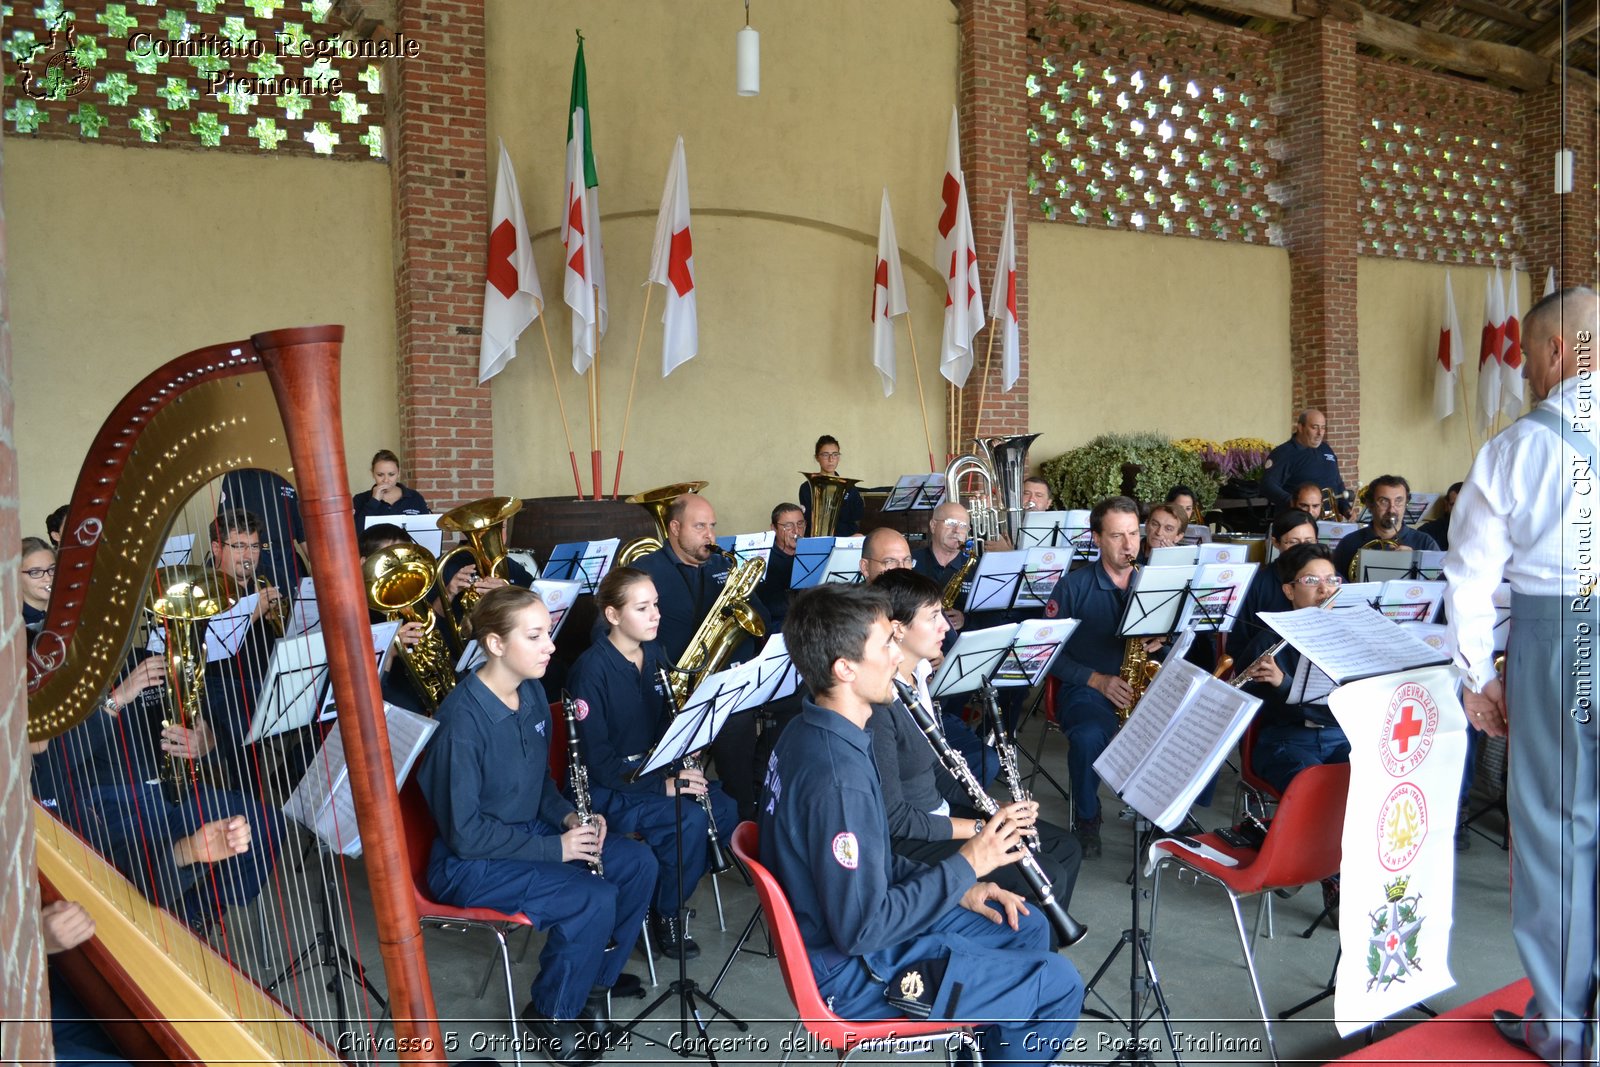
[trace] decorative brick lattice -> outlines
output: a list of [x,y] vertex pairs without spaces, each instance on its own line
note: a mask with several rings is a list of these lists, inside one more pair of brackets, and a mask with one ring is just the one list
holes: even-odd
[[1360,177],[1361,254],[1436,262],[1510,265],[1520,256],[1517,205],[1518,147],[1514,139],[1517,96],[1445,77],[1406,72],[1395,65],[1358,59],[1358,97],[1375,105],[1361,120],[1358,166]]
[[1126,7],[1051,4],[1039,11],[1031,36],[1034,48],[1027,83],[1032,154],[1028,188],[1046,218],[1141,231],[1279,244],[1276,207],[1266,192],[1277,167],[1270,151],[1276,122],[1267,105],[1274,81],[1264,43],[1241,31],[1216,30],[1140,12],[1136,22]]
[[152,0],[78,2],[21,0],[4,6],[5,89],[3,114],[8,133],[122,144],[142,143],[362,159],[384,157],[383,61],[393,46],[343,37],[328,0],[177,0],[157,6]]

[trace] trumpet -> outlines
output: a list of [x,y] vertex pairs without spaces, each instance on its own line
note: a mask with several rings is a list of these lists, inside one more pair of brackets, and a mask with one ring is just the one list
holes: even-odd
[[[730,864],[721,846],[719,832],[709,794],[701,793],[695,798],[707,817],[707,857],[709,870],[714,873],[720,873],[729,869]],[[664,667],[657,670],[674,716],[682,710],[667,671]],[[701,764],[696,757],[689,755],[682,760],[683,769],[701,770]]]
[[[893,682],[899,698],[932,747],[941,766],[956,779],[968,793],[974,807],[988,818],[997,814],[1000,806],[973,774],[962,756],[950,746],[936,717],[919,703],[916,693],[909,684],[896,677]],[[1055,897],[1052,883],[1038,860],[1038,846],[1035,838],[1029,837],[1019,863],[1020,870],[1037,903],[1063,944],[1073,945],[1087,935],[1087,928],[1073,919]]]
[[[592,810],[587,768],[582,756],[576,702],[564,688],[560,695],[568,743],[567,756],[569,779],[574,805],[580,824],[586,826],[593,825],[597,817]],[[603,878],[603,857],[597,853],[590,864],[592,873]]]

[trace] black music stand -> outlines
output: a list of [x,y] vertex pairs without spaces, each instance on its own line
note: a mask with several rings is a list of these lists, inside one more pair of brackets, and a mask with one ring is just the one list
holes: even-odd
[[[709,746],[749,692],[751,671],[749,664],[714,675],[701,682],[687,704],[670,723],[666,732],[635,775],[641,775],[669,767],[677,771],[691,753]],[[648,1017],[670,999],[677,998],[679,1007],[678,1033],[684,1039],[674,1047],[641,1034],[642,1040],[674,1050],[682,1059],[703,1052],[712,1065],[718,1062],[707,1032],[708,1022],[701,1012],[702,1004],[735,1025],[743,1033],[749,1025],[731,1013],[688,978],[686,954],[680,951],[678,958],[678,977],[621,1030],[623,1034],[633,1034]],[[688,910],[683,890],[683,814],[684,794],[680,788],[674,792],[675,846],[677,853],[677,922],[683,931]],[[689,1039],[691,1021],[698,1040]]]

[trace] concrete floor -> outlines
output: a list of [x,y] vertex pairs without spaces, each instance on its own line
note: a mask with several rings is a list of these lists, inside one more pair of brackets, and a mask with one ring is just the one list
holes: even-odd
[[[1216,887],[1180,883],[1165,877],[1154,957],[1176,1029],[1189,1035],[1183,1061],[1199,1063],[1256,1063],[1269,1059],[1226,899]],[[1442,1012],[1522,977],[1509,928],[1508,859],[1497,843],[1504,826],[1495,814],[1478,823],[1497,840],[1474,834],[1471,850],[1457,854],[1456,903],[1450,965],[1457,986],[1429,1002]],[[494,947],[487,933],[428,931],[428,962],[442,1029],[454,1040],[457,1063],[484,1054],[510,1064],[503,981],[496,976],[482,1000],[474,996]],[[724,1007],[751,1026],[743,1033],[722,1019],[709,1026],[721,1063],[775,1063],[781,1061],[795,1015],[775,961],[750,951],[739,955],[717,995]],[[1287,899],[1275,899],[1276,938],[1257,942],[1258,965],[1269,1008],[1274,1013],[1316,993],[1328,980],[1338,946],[1336,935],[1323,926],[1307,941],[1298,936],[1320,910],[1321,895],[1314,885]],[[1125,880],[1132,857],[1133,824],[1111,817],[1119,808],[1114,799],[1105,803],[1104,857],[1085,862],[1070,909],[1092,932],[1068,953],[1087,981],[1112,949],[1129,920],[1130,896]],[[699,913],[689,926],[703,953],[687,970],[703,990],[711,985],[757,902],[735,874],[722,879],[727,929],[719,932],[709,882],[703,883],[693,903]],[[1360,1036],[1341,1041],[1332,1025],[1331,997],[1292,1021],[1274,1023],[1281,1060],[1322,1063],[1360,1046]],[[680,1063],[678,1056],[641,1038],[680,1044],[684,1035],[675,1002],[660,1007],[629,1042],[606,1055],[606,1062]],[[1111,1044],[1127,1031],[1089,1017],[1077,1027],[1085,1051],[1070,1062],[1107,1063],[1116,1056]],[[1097,989],[1121,1015],[1128,1011],[1129,953],[1124,950]],[[1195,811],[1206,829],[1230,823],[1236,777],[1225,767],[1214,808]],[[526,999],[542,936],[537,934],[523,959],[512,966],[519,1008]],[[1053,732],[1045,742],[1044,766],[1064,780],[1064,742]],[[1040,779],[1039,797],[1047,819],[1065,823],[1066,803]],[[619,1022],[632,1018],[647,1002],[629,999],[614,1006]],[[676,975],[676,962],[657,958],[661,989]],[[802,1048],[795,1061],[833,1062],[832,1053]],[[1390,1029],[1411,1025],[1421,1017],[1409,1011],[1388,1024]],[[626,969],[649,980],[641,952]],[[1037,737],[1037,724],[1024,729],[1029,749]],[[525,937],[520,933],[511,941],[514,961]],[[361,945],[375,945],[370,931],[361,931]],[[938,1054],[926,1054],[917,1060],[939,1063]],[[1170,1063],[1163,1040],[1158,1058]],[[1143,1036],[1160,1035],[1159,1022]],[[765,948],[759,931],[751,945]],[[1486,1060],[1500,1051],[1488,1046]],[[544,1063],[536,1053],[526,1062]]]

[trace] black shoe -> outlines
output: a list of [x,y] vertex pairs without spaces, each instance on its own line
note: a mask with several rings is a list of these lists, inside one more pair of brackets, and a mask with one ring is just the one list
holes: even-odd
[[1338,881],[1330,878],[1325,880],[1321,883],[1324,909],[1326,913],[1327,922],[1332,929],[1339,930],[1340,885]]
[[593,1039],[597,1023],[593,1017],[585,1017],[574,1020],[557,1020],[542,1016],[530,1001],[520,1015],[534,1037],[536,1051],[552,1062],[567,1067],[583,1067],[596,1061],[600,1056],[599,1042]]
[[639,977],[633,974],[625,972],[619,975],[615,983],[610,990],[613,999],[624,998],[643,998],[645,994],[645,989]]
[[1497,1008],[1491,1016],[1495,1028],[1502,1038],[1517,1048],[1531,1052],[1532,1050],[1526,1038],[1526,1025],[1524,1017],[1517,1013]]
[[1074,833],[1079,843],[1082,854],[1085,859],[1098,857],[1102,855],[1102,845],[1100,833],[1100,820],[1096,819],[1092,821],[1080,821]]
[[658,915],[653,916],[651,923],[651,935],[654,940],[656,949],[664,956],[674,959],[692,960],[700,955],[699,946],[683,933],[676,916]]
[[1454,839],[1455,852],[1464,852],[1469,850],[1471,846],[1471,831],[1465,824],[1461,824],[1456,828]]

